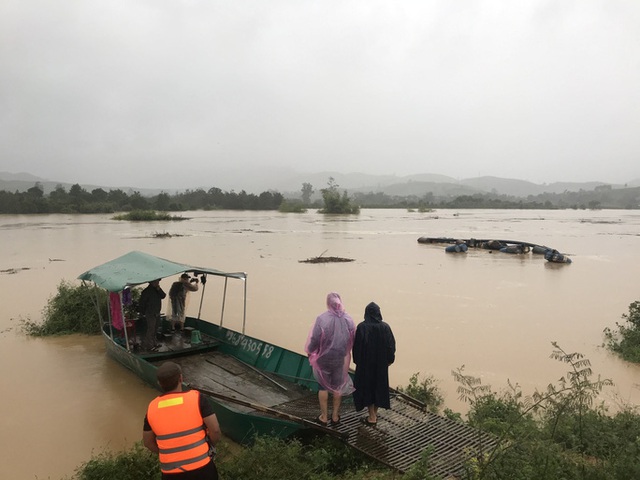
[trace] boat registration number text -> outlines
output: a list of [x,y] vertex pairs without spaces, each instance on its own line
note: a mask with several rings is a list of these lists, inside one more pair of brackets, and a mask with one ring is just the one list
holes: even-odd
[[232,345],[241,347],[245,351],[259,355],[265,358],[269,358],[273,352],[274,346],[267,343],[260,342],[239,333],[228,331],[226,334],[226,340]]

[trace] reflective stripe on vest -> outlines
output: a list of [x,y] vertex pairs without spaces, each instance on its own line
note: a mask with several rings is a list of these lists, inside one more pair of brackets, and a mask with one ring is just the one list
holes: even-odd
[[199,408],[200,393],[196,391],[183,392],[166,394],[156,398],[150,403],[147,414],[147,418],[156,438],[159,450],[159,457],[162,473],[176,473],[198,469],[210,462],[208,441]]

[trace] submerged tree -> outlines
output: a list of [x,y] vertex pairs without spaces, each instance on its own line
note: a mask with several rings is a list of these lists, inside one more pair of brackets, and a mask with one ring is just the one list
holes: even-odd
[[351,204],[351,201],[347,194],[346,189],[341,196],[338,185],[333,177],[329,177],[328,186],[321,190],[324,202],[324,207],[319,213],[340,214],[359,214],[359,207]]
[[312,184],[304,182],[302,186],[301,192],[301,196],[303,204],[304,205],[309,205],[310,203],[312,194],[315,192],[313,188]]

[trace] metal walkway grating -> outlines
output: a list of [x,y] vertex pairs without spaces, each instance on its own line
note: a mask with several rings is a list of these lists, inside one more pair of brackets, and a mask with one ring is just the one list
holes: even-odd
[[[495,438],[461,423],[423,410],[399,395],[391,398],[391,408],[387,410],[380,409],[377,427],[365,426],[361,421],[367,412],[356,412],[350,397],[345,397],[341,409],[341,421],[339,425],[332,427],[342,434],[346,443],[370,457],[400,472],[405,472],[420,459],[423,451],[430,448],[429,474],[444,479],[462,478],[465,471],[465,463],[470,459],[494,448],[497,443]],[[273,407],[274,409],[303,418],[312,419],[318,415],[317,395],[311,395],[300,399]]]

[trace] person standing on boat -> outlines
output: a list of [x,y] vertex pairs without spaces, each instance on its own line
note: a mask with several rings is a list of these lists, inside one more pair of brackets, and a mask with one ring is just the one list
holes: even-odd
[[390,326],[383,321],[380,308],[376,303],[372,302],[365,307],[364,320],[357,326],[353,348],[353,358],[356,365],[354,380],[355,391],[353,396],[356,412],[368,407],[368,416],[362,419],[363,423],[370,426],[375,426],[378,419],[377,414],[378,408],[390,409],[389,383],[388,368],[394,361],[396,346],[395,339]]
[[163,393],[150,402],[144,421],[143,434],[143,443],[146,448],[159,455],[162,476],[163,480],[175,479],[192,480],[218,480],[218,474],[213,458],[216,443],[221,439],[221,432],[217,418],[209,399],[196,390],[182,391],[183,376],[180,366],[172,362],[164,362],[156,372],[158,382]]
[[170,313],[172,328],[176,330],[183,330],[186,312],[186,301],[188,292],[194,292],[198,290],[198,279],[195,277],[191,279],[187,273],[183,273],[178,281],[174,282],[171,287],[169,292],[170,304],[171,309]]
[[160,278],[150,282],[146,288],[142,291],[139,301],[139,310],[146,321],[146,331],[142,340],[142,349],[148,351],[155,349],[157,346],[156,337],[158,325],[160,318],[162,300],[167,296],[160,286]]
[[355,324],[352,318],[346,312],[339,294],[334,292],[328,294],[326,301],[328,310],[317,317],[308,337],[305,347],[315,377],[319,384],[319,390],[318,395],[321,413],[316,421],[325,427],[329,421],[328,403],[329,393],[333,394],[333,406],[331,421],[336,425],[340,420],[339,410],[342,396],[353,393],[353,384],[348,372],[351,361],[351,351],[353,344],[355,332]]

